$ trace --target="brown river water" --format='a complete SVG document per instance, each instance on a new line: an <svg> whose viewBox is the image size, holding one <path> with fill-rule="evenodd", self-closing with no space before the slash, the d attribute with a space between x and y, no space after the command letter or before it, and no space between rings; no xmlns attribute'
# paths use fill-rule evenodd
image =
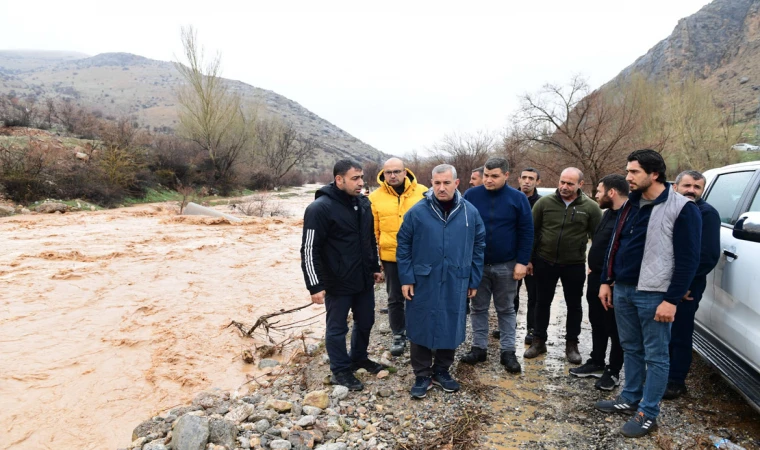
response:
<svg viewBox="0 0 760 450"><path fill-rule="evenodd" d="M290 217L251 218L239 225L212 218L177 216L172 204L150 205L115 210L47 215L22 215L0 219L3 252L0 257L0 425L3 436L0 448L28 449L114 449L128 445L134 426L165 409L190 401L197 392L213 387L234 391L258 370L242 361L240 352L253 344L234 327L227 327L233 319L251 325L260 315L310 302L300 270L299 253L303 209L313 198L313 185L297 191L299 195L272 196L291 212ZM324 310L314 305L288 317L288 321L308 318ZM322 317L309 327L320 337L323 331Z"/></svg>

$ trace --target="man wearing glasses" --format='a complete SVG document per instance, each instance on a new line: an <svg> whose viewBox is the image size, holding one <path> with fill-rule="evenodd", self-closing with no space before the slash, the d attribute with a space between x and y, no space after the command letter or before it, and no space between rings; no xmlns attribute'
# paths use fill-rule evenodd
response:
<svg viewBox="0 0 760 450"><path fill-rule="evenodd" d="M374 230L379 249L382 270L385 276L388 299L388 307L389 323L394 337L389 352L394 356L401 356L405 350L406 337L405 300L402 294L398 274L396 255L397 241L396 237L402 223L404 214L415 204L422 199L428 188L418 183L412 171L405 167L403 161L398 158L392 158L387 161L377 176L379 188L369 195L374 221Z"/></svg>

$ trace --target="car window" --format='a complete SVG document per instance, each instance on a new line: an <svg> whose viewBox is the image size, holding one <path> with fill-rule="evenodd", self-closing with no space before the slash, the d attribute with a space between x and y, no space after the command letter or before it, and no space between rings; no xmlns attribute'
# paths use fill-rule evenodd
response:
<svg viewBox="0 0 760 450"><path fill-rule="evenodd" d="M718 176L705 199L711 205L718 211L722 223L734 225L733 219L734 213L743 193L755 172L753 171L743 171L723 174Z"/></svg>
<svg viewBox="0 0 760 450"><path fill-rule="evenodd" d="M758 189L758 190L755 194L754 198L750 206L749 211L752 212L760 212L760 189Z"/></svg>

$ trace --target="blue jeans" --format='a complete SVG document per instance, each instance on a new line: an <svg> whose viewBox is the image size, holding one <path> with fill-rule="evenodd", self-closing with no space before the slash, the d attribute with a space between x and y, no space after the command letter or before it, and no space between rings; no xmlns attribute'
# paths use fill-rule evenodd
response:
<svg viewBox="0 0 760 450"><path fill-rule="evenodd" d="M475 297L471 300L471 310L470 314L473 337L472 346L486 349L488 342L488 318L490 303L492 298L497 315L500 338L500 345L501 351L515 351L516 319L516 314L514 306L514 298L517 292L518 282L512 278L516 261L512 260L508 262L490 265L486 264L483 269L483 276Z"/></svg>
<svg viewBox="0 0 760 450"><path fill-rule="evenodd" d="M672 325L670 345L670 361L669 382L684 385L692 362L692 354L693 336L695 315L699 307L699 302L702 296L701 292L691 293L694 299L690 301L683 300L678 304L675 320Z"/></svg>
<svg viewBox="0 0 760 450"><path fill-rule="evenodd" d="M671 335L671 323L654 321L656 309L663 301L664 293L638 291L634 285L615 284L613 295L613 302L620 340L624 353L624 362L625 384L620 397L631 404L640 401L638 410L650 417L657 418L660 410L659 404L667 386L670 361L668 348Z"/></svg>

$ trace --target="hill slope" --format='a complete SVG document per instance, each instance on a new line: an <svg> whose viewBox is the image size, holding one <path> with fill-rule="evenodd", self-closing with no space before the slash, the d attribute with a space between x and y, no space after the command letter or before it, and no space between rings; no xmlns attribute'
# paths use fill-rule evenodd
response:
<svg viewBox="0 0 760 450"><path fill-rule="evenodd" d="M656 45L619 74L613 82L626 77L635 72L643 73L650 78L665 81L672 73L679 77L693 76L710 88L723 106L735 108L737 120L753 120L757 113L760 101L760 0L715 0L691 16L680 20L671 35Z"/></svg>
<svg viewBox="0 0 760 450"><path fill-rule="evenodd" d="M130 116L147 126L176 128L178 123L175 89L183 82L173 63L154 60L127 53L105 53L90 57L79 54L60 52L0 51L0 94L35 95L40 99L47 97L72 97L80 104L100 111L107 116ZM364 161L381 161L386 155L284 96L237 81L228 80L232 88L246 100L258 103L263 113L278 117L292 124L301 133L315 138L322 147L314 160L307 165L314 168L319 162L330 168L335 160L349 156Z"/></svg>

